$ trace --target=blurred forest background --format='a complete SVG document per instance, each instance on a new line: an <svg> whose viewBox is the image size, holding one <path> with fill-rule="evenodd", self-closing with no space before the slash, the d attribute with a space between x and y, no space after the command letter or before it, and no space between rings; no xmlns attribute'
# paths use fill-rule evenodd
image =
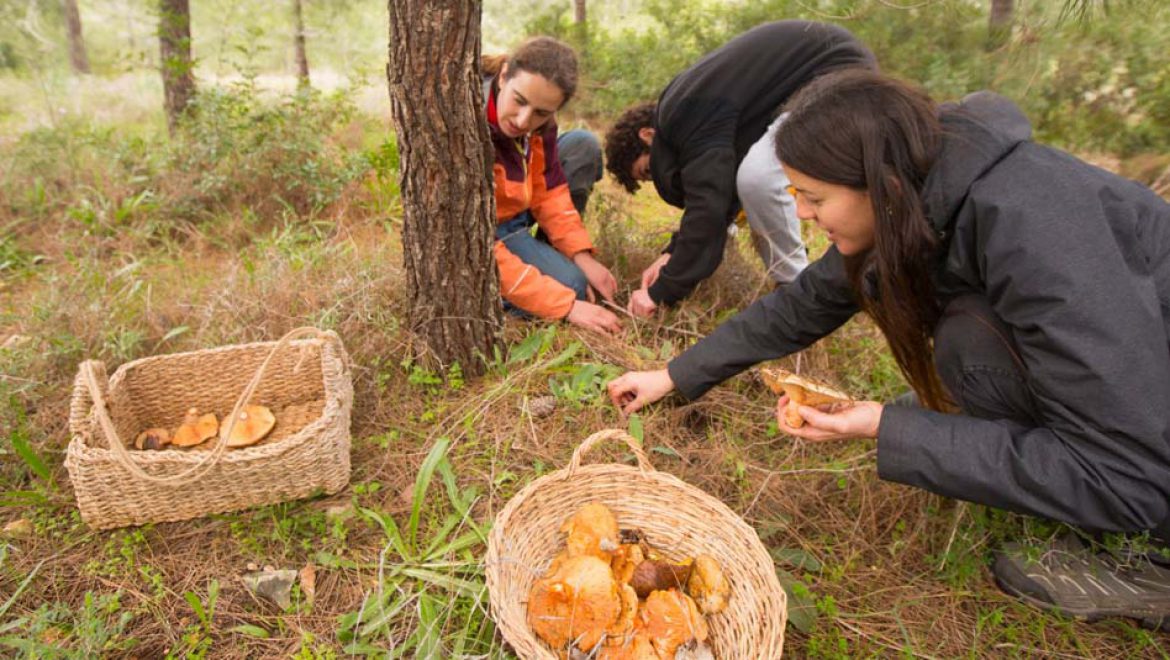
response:
<svg viewBox="0 0 1170 660"><path fill-rule="evenodd" d="M951 501L877 480L872 442L813 447L779 436L771 411L776 398L746 373L691 405L658 406L626 421L604 400L604 382L626 369L656 367L762 292L766 284L742 235L715 278L657 323L627 324L626 336L608 340L562 326L508 321L509 357L495 355L484 378L465 381L457 365L439 374L411 361L404 311L398 159L386 92L387 4L368 0L189 0L189 21L191 64L160 58L159 29L187 0L0 0L0 524L0 653L36 657L510 657L486 612L481 539L496 511L531 479L563 466L581 438L606 426L624 426L644 442L656 464L722 499L761 533L790 597L788 650L797 657L1168 657L1170 638L1122 621L1087 625L1034 611L998 593L986 572L988 551L1004 539L1046 532L1036 521ZM583 89L557 121L602 131L627 104L650 99L687 64L752 25L785 17L831 21L852 30L875 51L884 70L918 83L942 100L989 88L1015 99L1035 124L1036 137L1170 195L1170 2L1149 0L485 0L482 50L500 53L531 34L553 34L576 45L583 62ZM339 331L354 361L353 486L337 495L186 522L96 533L80 522L64 468L70 390L79 361L95 357L114 367L145 356L269 339L305 323ZM587 224L627 293L679 217L647 190L631 198L606 181L590 202ZM873 324L859 318L803 354L803 369L867 398L887 399L905 387ZM287 608L257 599L237 579L252 565L316 570L316 583L296 586ZM190 111L168 123L162 77L189 75ZM533 416L528 399L553 397L555 415ZM812 231L805 236L815 252L826 244Z"/></svg>

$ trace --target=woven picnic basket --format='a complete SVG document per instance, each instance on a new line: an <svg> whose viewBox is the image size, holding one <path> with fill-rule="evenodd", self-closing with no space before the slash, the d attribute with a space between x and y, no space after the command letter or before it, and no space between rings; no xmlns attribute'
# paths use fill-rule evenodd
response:
<svg viewBox="0 0 1170 660"><path fill-rule="evenodd" d="M83 520L92 528L103 529L154 522L175 521L291 500L319 493L333 493L345 487L350 476L350 418L353 396L348 357L337 334L301 327L275 342L258 342L141 359L124 364L107 380L103 362L83 361L75 381L69 421L71 437L65 461ZM191 406L222 419L219 435L196 449L128 450L138 433L150 427L175 427ZM270 407L277 420L272 432L256 445L229 450L223 441L242 407L250 402Z"/></svg>
<svg viewBox="0 0 1170 660"><path fill-rule="evenodd" d="M504 637L522 659L553 660L560 656L535 636L526 620L528 594L535 580L542 577L552 558L564 548L564 534L559 531L563 521L588 502L601 502L613 511L621 528L641 528L648 542L669 559L678 560L704 553L718 559L732 588L726 610L707 617L710 633L709 644L719 660L747 659L762 660L781 657L786 621L786 595L777 578L773 562L754 529L719 500L669 474L655 470L637 441L621 430L611 429L592 434L576 449L567 468L539 478L515 495L497 516L489 536L485 567L491 612ZM615 463L582 465L583 456L596 444L610 440L624 441L637 459L638 467Z"/></svg>

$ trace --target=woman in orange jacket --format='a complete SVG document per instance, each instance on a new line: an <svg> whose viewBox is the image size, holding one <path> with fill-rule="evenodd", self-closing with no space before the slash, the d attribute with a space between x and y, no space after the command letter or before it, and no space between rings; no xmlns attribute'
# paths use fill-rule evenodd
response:
<svg viewBox="0 0 1170 660"><path fill-rule="evenodd" d="M577 82L577 60L572 48L549 37L537 37L526 42L508 56L484 57L486 113L494 151L493 173L497 210L495 254L499 269L502 296L511 309L545 319L564 319L576 325L607 334L621 330L617 316L596 303L596 294L611 302L618 286L612 273L595 259L593 245L579 215L584 199L574 200L559 154L555 114L574 94ZM600 149L591 133L573 131L561 136L561 145L571 145L575 151L595 152L600 160ZM538 225L541 234L534 238L531 225Z"/></svg>

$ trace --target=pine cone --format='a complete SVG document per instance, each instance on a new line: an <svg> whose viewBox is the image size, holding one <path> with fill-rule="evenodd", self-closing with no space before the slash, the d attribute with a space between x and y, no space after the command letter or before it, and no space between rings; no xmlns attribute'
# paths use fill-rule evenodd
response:
<svg viewBox="0 0 1170 660"><path fill-rule="evenodd" d="M543 418L552 414L556 408L556 396L546 395L526 400L526 407L527 411L532 417L539 418Z"/></svg>

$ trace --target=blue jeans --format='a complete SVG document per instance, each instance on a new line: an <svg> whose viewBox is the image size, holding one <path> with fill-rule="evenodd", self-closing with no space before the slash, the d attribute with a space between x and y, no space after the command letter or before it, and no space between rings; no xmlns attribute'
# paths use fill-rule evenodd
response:
<svg viewBox="0 0 1170 660"><path fill-rule="evenodd" d="M553 278L562 284L574 290L577 299L583 300L587 298L588 281L582 270L548 243L533 236L531 228L536 222L526 210L509 221L496 225L496 239L502 241L509 250L522 261L534 267L543 274ZM526 312L505 301L504 305L506 310L527 316Z"/></svg>

